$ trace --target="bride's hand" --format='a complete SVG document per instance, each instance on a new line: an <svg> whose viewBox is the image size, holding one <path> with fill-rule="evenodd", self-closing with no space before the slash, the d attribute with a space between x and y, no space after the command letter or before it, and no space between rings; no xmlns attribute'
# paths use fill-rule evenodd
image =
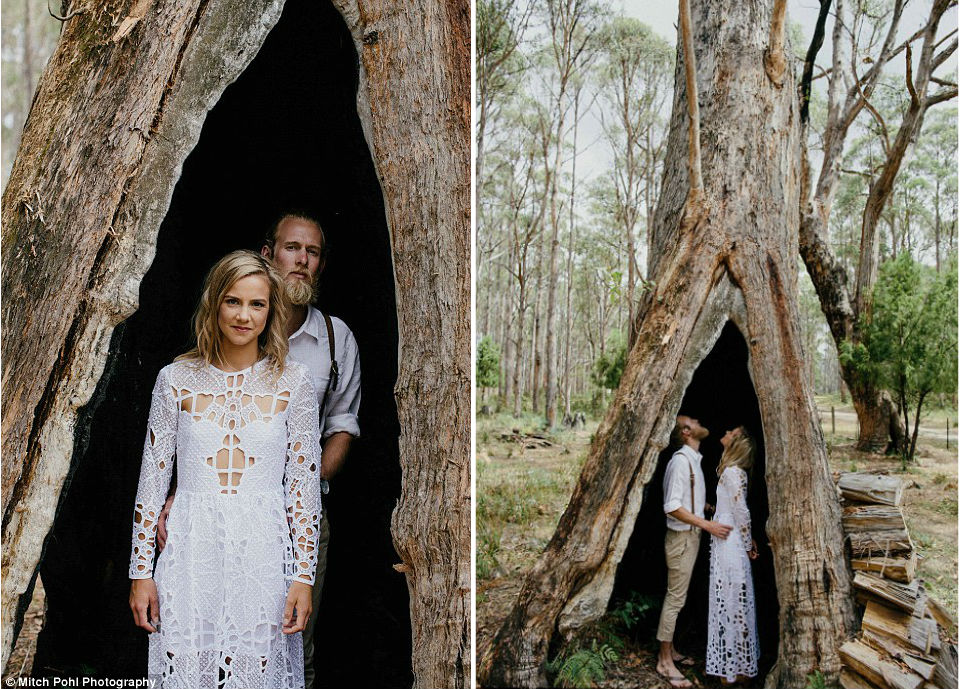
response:
<svg viewBox="0 0 960 689"><path fill-rule="evenodd" d="M752 560L757 559L758 555L758 550L756 542L754 539L751 539L751 548L748 552L748 557Z"/></svg>
<svg viewBox="0 0 960 689"><path fill-rule="evenodd" d="M283 617L283 634L291 634L304 631L312 610L312 586L303 582L295 581L289 586Z"/></svg>
<svg viewBox="0 0 960 689"><path fill-rule="evenodd" d="M158 594L155 582L152 578L132 580L129 601L130 606L133 613L135 624L153 634L157 630L154 625L159 626L159 607Z"/></svg>

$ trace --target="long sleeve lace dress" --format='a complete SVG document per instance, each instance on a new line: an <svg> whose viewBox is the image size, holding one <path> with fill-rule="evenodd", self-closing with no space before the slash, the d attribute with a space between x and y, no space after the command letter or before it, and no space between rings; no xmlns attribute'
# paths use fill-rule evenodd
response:
<svg viewBox="0 0 960 689"><path fill-rule="evenodd" d="M282 618L288 587L293 580L313 584L320 513L320 455L317 400L307 368L289 359L279 379L264 359L241 372L225 372L202 362L183 360L162 368L154 388L135 507L130 579L154 578L159 596L161 629L149 635L149 677L160 682L156 686L212 689L245 688L303 688L302 634L282 634ZM167 522L168 540L154 567L156 522L167 495L175 464L178 490Z"/></svg>
<svg viewBox="0 0 960 689"><path fill-rule="evenodd" d="M750 514L746 502L748 482L746 473L738 467L727 467L720 478L717 489L717 505L714 520L734 527L726 540L711 536L710 588L706 670L708 674L734 681L738 675L756 677L759 652L756 628L756 616L751 568L748 553L751 547L751 529Z"/></svg>

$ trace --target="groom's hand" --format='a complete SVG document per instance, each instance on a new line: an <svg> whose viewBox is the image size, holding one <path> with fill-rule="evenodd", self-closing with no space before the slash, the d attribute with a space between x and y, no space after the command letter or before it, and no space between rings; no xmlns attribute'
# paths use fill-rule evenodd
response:
<svg viewBox="0 0 960 689"><path fill-rule="evenodd" d="M728 537L732 530L731 526L717 522L711 521L703 528L709 533L723 540L724 540Z"/></svg>

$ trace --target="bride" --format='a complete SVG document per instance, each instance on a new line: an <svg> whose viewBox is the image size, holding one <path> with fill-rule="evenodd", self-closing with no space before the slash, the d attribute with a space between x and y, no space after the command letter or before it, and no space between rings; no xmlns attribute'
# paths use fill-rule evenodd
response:
<svg viewBox="0 0 960 689"><path fill-rule="evenodd" d="M717 505L714 520L735 526L727 540L711 537L710 584L706 673L723 678L723 684L743 681L756 675L759 652L756 629L756 617L750 560L757 557L756 543L751 537L751 522L747 503L748 473L753 465L755 444L743 426L728 431L721 439L723 451L718 469Z"/></svg>
<svg viewBox="0 0 960 689"><path fill-rule="evenodd" d="M130 604L137 625L151 633L149 637L149 677L164 687L247 687L287 689L304 687L301 632L310 616L320 513L320 456L317 399L306 367L287 358L283 281L259 254L238 250L221 259L208 273L195 319L196 347L160 371L153 393L134 515ZM156 527L176 464L178 494L168 519L170 536L154 567Z"/></svg>

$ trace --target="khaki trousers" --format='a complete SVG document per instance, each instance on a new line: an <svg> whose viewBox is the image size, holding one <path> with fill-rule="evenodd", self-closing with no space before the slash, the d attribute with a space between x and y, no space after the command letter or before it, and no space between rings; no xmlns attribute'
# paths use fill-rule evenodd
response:
<svg viewBox="0 0 960 689"><path fill-rule="evenodd" d="M693 569L698 555L700 539L700 529L693 527L686 531L678 531L668 528L665 540L665 549L668 577L666 594L661 613L657 634L657 641L672 642L678 615L684 605Z"/></svg>
<svg viewBox="0 0 960 689"><path fill-rule="evenodd" d="M327 556L330 533L329 519L325 508L324 514L320 521L318 540L317 565L314 585L312 591L312 613L305 629L302 633L304 649L304 667L305 689L313 689L315 677L314 658L314 630L316 624L327 562Z"/></svg>

